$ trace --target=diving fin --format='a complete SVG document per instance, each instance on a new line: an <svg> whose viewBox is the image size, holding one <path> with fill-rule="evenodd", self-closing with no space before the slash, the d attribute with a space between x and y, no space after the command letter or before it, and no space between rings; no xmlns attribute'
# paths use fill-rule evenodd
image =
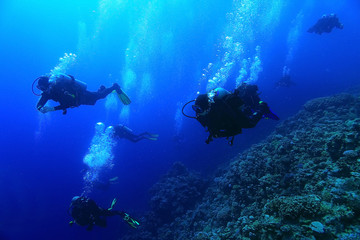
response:
<svg viewBox="0 0 360 240"><path fill-rule="evenodd" d="M115 205L117 201L117 200L118 199L114 198L111 204L111 206L112 207L108 208L108 211L112 210Z"/></svg>
<svg viewBox="0 0 360 240"><path fill-rule="evenodd" d="M120 89L120 93L116 91L115 92L117 93L118 97L123 104L125 105L129 105L131 102L130 98L121 90Z"/></svg>
<svg viewBox="0 0 360 240"><path fill-rule="evenodd" d="M130 216L129 214L125 213L124 214L123 218L131 227L136 228L140 225L140 223L131 217Z"/></svg>

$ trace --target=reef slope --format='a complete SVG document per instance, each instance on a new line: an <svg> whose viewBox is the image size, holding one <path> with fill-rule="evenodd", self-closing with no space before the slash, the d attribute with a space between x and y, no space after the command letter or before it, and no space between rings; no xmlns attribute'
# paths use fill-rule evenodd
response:
<svg viewBox="0 0 360 240"><path fill-rule="evenodd" d="M128 240L133 239L161 240L178 239L212 240L259 239L360 239L360 107L360 98L345 93L338 95L310 100L296 115L281 123L266 140L241 153L231 161L228 167L219 171L214 178L205 181L179 164L152 189L151 210L143 220L143 226L138 232L123 238Z"/></svg>

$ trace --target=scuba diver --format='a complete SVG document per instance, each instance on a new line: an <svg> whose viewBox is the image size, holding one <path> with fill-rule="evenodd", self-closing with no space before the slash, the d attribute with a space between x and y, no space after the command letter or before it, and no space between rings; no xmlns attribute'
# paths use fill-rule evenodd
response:
<svg viewBox="0 0 360 240"><path fill-rule="evenodd" d="M341 23L336 15L337 14L330 14L328 15L324 15L317 21L315 25L308 29L307 32L312 33L320 34L320 35L325 32L328 33L329 33L333 30L332 29L336 27L336 28L343 29L343 24Z"/></svg>
<svg viewBox="0 0 360 240"><path fill-rule="evenodd" d="M45 113L52 111L58 110L62 110L65 115L67 112L67 108L72 108L77 107L81 105L95 105L97 100L105 98L109 94L115 90L119 98L125 106L131 103L131 101L127 95L125 94L117 83L114 83L112 87L107 88L104 86L102 84L97 92L91 92L86 89L87 85L80 81L75 79L73 76L64 74L57 74L49 76L42 76L38 78L33 82L32 89L34 94L41 97L37 103L36 107L40 112ZM60 105L54 107L46 106L45 105L49 99L60 103ZM36 81L37 83L36 87L43 92L40 94L35 93L33 88Z"/></svg>
<svg viewBox="0 0 360 240"><path fill-rule="evenodd" d="M124 219L126 223L130 225L131 227L136 228L139 226L139 222L134 219L124 212L120 211L112 210L117 201L116 197L112 202L111 207L107 209L105 209L98 207L95 201L86 197L74 196L69 208L69 213L73 218L75 220L70 221L69 224L72 225L75 223L81 226L86 226L88 231L92 230L94 225L102 227L107 227L106 217L111 216L119 215Z"/></svg>
<svg viewBox="0 0 360 240"><path fill-rule="evenodd" d="M233 145L235 135L240 134L243 128L254 128L263 117L270 118L274 120L279 120L278 116L272 112L266 103L260 100L257 86L243 83L232 93L222 88L217 88L206 94L200 94L196 99L189 102L184 105L182 110L191 102L196 102L192 107L196 114L196 117L192 117L187 115L182 111L184 115L191 118L194 118L200 122L203 127L207 128L209 135L205 142L208 144L215 138L219 138L226 137L229 141L229 145Z"/></svg>
<svg viewBox="0 0 360 240"><path fill-rule="evenodd" d="M133 132L131 129L124 125L120 124L116 125L111 127L115 130L114 131L113 137L116 138L124 138L131 141L136 143L137 142L141 140L146 139L154 141L157 140L158 134L153 134L146 132L139 134L138 135L134 133Z"/></svg>
<svg viewBox="0 0 360 240"><path fill-rule="evenodd" d="M288 88L293 85L297 85L291 79L290 73L290 69L286 66L284 66L283 70L283 74L281 78L275 83L275 87L279 88L280 87L288 87Z"/></svg>

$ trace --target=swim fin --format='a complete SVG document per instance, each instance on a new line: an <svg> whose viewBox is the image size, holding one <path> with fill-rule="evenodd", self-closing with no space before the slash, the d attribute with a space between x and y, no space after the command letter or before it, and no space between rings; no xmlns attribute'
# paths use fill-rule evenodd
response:
<svg viewBox="0 0 360 240"><path fill-rule="evenodd" d="M154 141L159 140L157 138L153 137L147 137L148 140L150 140Z"/></svg>
<svg viewBox="0 0 360 240"><path fill-rule="evenodd" d="M125 213L124 214L123 218L126 222L126 223L130 225L131 227L136 228L140 225L140 223L131 217L129 214Z"/></svg>
<svg viewBox="0 0 360 240"><path fill-rule="evenodd" d="M111 204L111 206L112 207L108 208L108 211L112 210L115 205L117 201L117 200L118 199L114 198Z"/></svg>
<svg viewBox="0 0 360 240"><path fill-rule="evenodd" d="M121 90L120 90L121 92L120 93L116 91L115 92L117 93L118 97L123 104L125 105L129 105L131 102L130 98Z"/></svg>
<svg viewBox="0 0 360 240"><path fill-rule="evenodd" d="M158 138L159 134L155 134L147 133L147 136L144 137L147 138L149 140L155 141L159 139Z"/></svg>

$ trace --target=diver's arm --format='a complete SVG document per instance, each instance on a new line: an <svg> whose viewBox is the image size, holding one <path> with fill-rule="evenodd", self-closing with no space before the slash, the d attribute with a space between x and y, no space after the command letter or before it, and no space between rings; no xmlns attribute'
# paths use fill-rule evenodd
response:
<svg viewBox="0 0 360 240"><path fill-rule="evenodd" d="M49 98L45 95L43 94L42 93L41 97L38 102L36 106L37 110L41 111L39 110L44 107L44 106L47 102Z"/></svg>
<svg viewBox="0 0 360 240"><path fill-rule="evenodd" d="M67 109L60 105L55 107L49 106L44 106L39 109L39 111L45 114L45 113L58 110L63 110L63 114L66 114L67 111L65 110Z"/></svg>
<svg viewBox="0 0 360 240"><path fill-rule="evenodd" d="M37 110L44 114L48 112L55 111L55 108L50 106L45 106L45 105L49 99L45 94L42 94L41 98L40 99L37 104Z"/></svg>

